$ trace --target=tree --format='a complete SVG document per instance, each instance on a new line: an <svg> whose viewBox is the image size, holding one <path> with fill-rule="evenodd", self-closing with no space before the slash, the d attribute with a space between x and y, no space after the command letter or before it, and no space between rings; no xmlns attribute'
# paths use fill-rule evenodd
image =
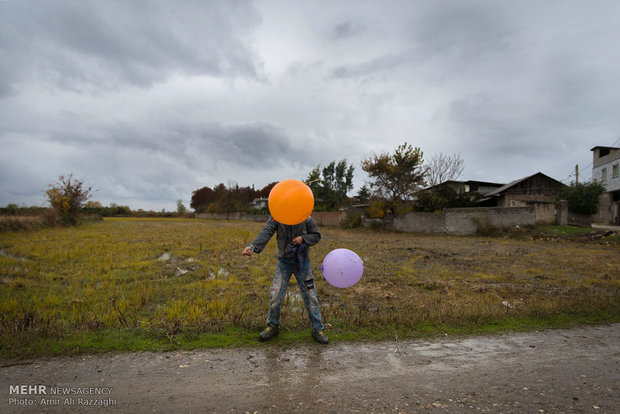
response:
<svg viewBox="0 0 620 414"><path fill-rule="evenodd" d="M187 213L187 209L183 204L181 199L180 199L178 200L177 201L177 215L181 217L185 215Z"/></svg>
<svg viewBox="0 0 620 414"><path fill-rule="evenodd" d="M457 191L448 185L443 185L426 190L419 193L416 203L416 209L428 212L440 211L446 208L467 207L471 207L475 205L475 202L471 199L469 194Z"/></svg>
<svg viewBox="0 0 620 414"><path fill-rule="evenodd" d="M45 193L49 202L60 217L63 223L68 224L73 224L77 223L79 217L79 213L90 196L93 187L86 187L83 181L74 178L71 173L67 176L59 176L58 183L50 184L49 188Z"/></svg>
<svg viewBox="0 0 620 414"><path fill-rule="evenodd" d="M253 200L257 198L266 198L273 187L277 182L271 183L264 187L260 190L256 190L253 186L240 187L235 181L229 180L227 185L221 183L217 185L212 189L209 187L204 187L194 191L192 195L190 206L197 213L207 212L214 213L224 213L248 211Z"/></svg>
<svg viewBox="0 0 620 414"><path fill-rule="evenodd" d="M195 211L199 213L203 212L207 207L208 205L216 200L214 190L207 186L194 191L191 198L190 207Z"/></svg>
<svg viewBox="0 0 620 414"><path fill-rule="evenodd" d="M461 154L448 155L440 153L432 157L426 166L427 172L427 182L428 186L434 186L450 180L455 180L462 174L464 167L464 162L460 155Z"/></svg>
<svg viewBox="0 0 620 414"><path fill-rule="evenodd" d="M423 165L423 153L418 147L414 148L405 142L392 153L383 153L379 155L374 154L361 162L362 168L368 174L371 179L370 185L374 191L374 195L386 200L388 209L395 213L397 207L405 201L412 199L425 184L426 170Z"/></svg>
<svg viewBox="0 0 620 414"><path fill-rule="evenodd" d="M590 215L598 213L599 198L606 190L603 185L595 181L584 183L580 183L572 182L570 186L566 186L561 189L558 196L558 200L568 200L568 210L576 213Z"/></svg>
<svg viewBox="0 0 620 414"><path fill-rule="evenodd" d="M367 184L364 184L358 191L357 195L355 197L358 203L364 204L369 202L371 198L371 193L370 189Z"/></svg>
<svg viewBox="0 0 620 414"><path fill-rule="evenodd" d="M256 194L256 198L268 198L268 197L270 193L273 188L278 182L276 181L277 182L272 182L267 185L260 190L258 190Z"/></svg>
<svg viewBox="0 0 620 414"><path fill-rule="evenodd" d="M330 210L342 203L347 199L347 192L353 188L353 175L354 169L353 165L348 165L345 158L337 163L333 161L321 170L320 165L313 169L309 174L306 181L315 195L316 209L321 210Z"/></svg>

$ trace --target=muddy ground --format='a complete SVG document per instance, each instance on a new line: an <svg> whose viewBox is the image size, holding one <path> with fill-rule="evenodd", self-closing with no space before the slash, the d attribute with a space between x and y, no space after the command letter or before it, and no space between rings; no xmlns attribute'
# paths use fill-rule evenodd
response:
<svg viewBox="0 0 620 414"><path fill-rule="evenodd" d="M136 413L283 413L296 412L319 413L409 413L436 412L551 413L593 412L598 413L617 413L620 406L620 324L607 326L478 337L368 343L333 343L326 346L314 345L276 346L269 343L251 348L223 349L165 353L125 353L25 361L4 361L0 371L0 412L113 412Z"/></svg>

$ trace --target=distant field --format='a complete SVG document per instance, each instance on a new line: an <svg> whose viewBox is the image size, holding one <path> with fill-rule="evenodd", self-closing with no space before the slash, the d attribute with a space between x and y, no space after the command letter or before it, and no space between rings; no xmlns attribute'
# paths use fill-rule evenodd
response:
<svg viewBox="0 0 620 414"><path fill-rule="evenodd" d="M109 219L73 228L52 228L0 233L0 357L6 358L121 350L155 350L253 344L266 319L269 286L275 265L275 237L263 254L242 258L241 251L262 227L262 223L213 221L190 219ZM620 321L620 250L617 246L582 242L532 241L496 238L439 236L322 228L323 240L310 252L324 321L331 340L361 340L394 339L427 335L472 333ZM334 248L348 248L364 259L365 273L359 284L349 289L335 289L323 279L320 268L324 256ZM275 343L292 343L309 340L307 317L295 283L282 309L283 331Z"/></svg>

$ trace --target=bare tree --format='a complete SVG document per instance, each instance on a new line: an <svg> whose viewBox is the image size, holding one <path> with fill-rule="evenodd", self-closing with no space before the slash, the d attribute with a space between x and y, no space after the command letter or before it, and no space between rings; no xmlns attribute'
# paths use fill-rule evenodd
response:
<svg viewBox="0 0 620 414"><path fill-rule="evenodd" d="M450 180L456 180L462 173L464 169L464 162L459 154L449 155L441 153L434 155L427 164L427 184L430 186L434 186Z"/></svg>

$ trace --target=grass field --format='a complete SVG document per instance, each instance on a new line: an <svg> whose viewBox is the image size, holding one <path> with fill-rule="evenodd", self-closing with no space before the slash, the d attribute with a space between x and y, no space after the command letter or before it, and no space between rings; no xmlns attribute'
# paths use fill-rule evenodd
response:
<svg viewBox="0 0 620 414"><path fill-rule="evenodd" d="M275 237L262 254L242 258L241 251L262 227L262 223L210 221L191 219L108 219L73 228L52 228L0 233L0 358L14 358L121 350L162 350L254 344L267 316L269 288L276 261ZM322 228L323 239L310 253L326 331L332 340L365 340L396 339L442 334L465 334L620 321L620 250L617 245L499 238L458 237ZM335 289L323 279L320 268L324 256L334 248L348 248L364 259L364 276L356 286L346 289ZM274 341L281 344L310 341L307 317L295 283L290 289L282 311L283 332Z"/></svg>

